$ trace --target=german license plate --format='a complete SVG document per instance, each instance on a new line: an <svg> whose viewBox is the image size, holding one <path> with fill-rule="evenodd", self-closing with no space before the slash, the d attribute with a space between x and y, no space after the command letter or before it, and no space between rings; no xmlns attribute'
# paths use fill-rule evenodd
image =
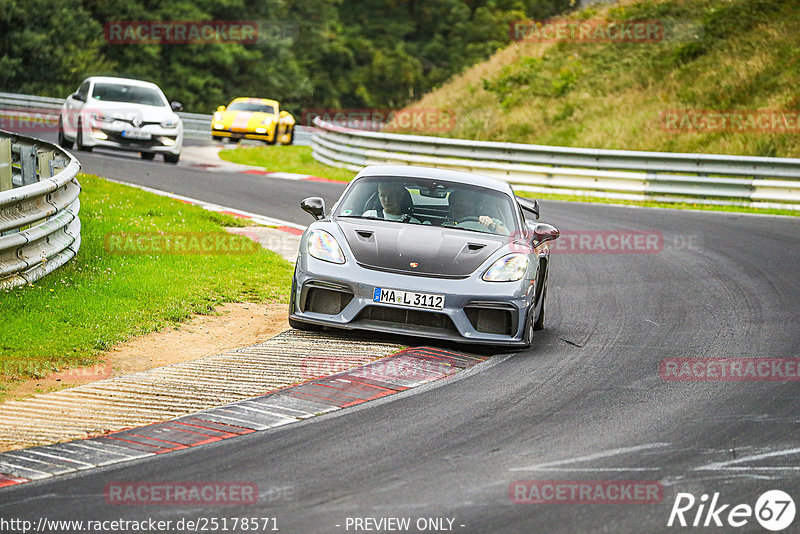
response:
<svg viewBox="0 0 800 534"><path fill-rule="evenodd" d="M122 133L122 137L127 139L142 140L151 140L151 133L149 132L133 130L124 130Z"/></svg>
<svg viewBox="0 0 800 534"><path fill-rule="evenodd" d="M394 289L386 288L376 287L374 291L373 300L375 302L409 308L420 308L441 310L444 306L444 295L421 293Z"/></svg>

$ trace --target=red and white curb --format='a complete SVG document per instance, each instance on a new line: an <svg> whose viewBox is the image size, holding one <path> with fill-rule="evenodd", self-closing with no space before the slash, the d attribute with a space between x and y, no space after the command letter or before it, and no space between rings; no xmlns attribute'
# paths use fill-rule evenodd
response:
<svg viewBox="0 0 800 534"><path fill-rule="evenodd" d="M0 453L0 488L93 468L198 446L280 426L388 396L435 381L449 378L486 360L490 356L479 356L429 347L408 348L389 356L349 370L223 406L204 410L168 421L113 433L104 436L45 446Z"/></svg>
<svg viewBox="0 0 800 534"><path fill-rule="evenodd" d="M105 179L112 182L136 188L144 191L201 207L206 210L225 214L240 218L248 219L260 225L275 227L293 234L300 235L305 230L306 226L279 219L261 215L246 211L219 205L205 201L143 186L127 182L105 178Z"/></svg>

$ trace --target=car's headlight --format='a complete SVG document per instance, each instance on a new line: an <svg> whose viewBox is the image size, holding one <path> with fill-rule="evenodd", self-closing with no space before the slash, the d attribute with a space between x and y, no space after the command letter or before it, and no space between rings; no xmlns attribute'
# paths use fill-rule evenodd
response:
<svg viewBox="0 0 800 534"><path fill-rule="evenodd" d="M482 278L486 281L497 282L517 281L523 278L527 270L528 260L526 254L516 253L510 254L499 259L485 272Z"/></svg>
<svg viewBox="0 0 800 534"><path fill-rule="evenodd" d="M339 264L343 264L345 260L342 250L335 238L328 232L321 230L314 230L308 235L307 247L308 253L312 256L321 260Z"/></svg>
<svg viewBox="0 0 800 534"><path fill-rule="evenodd" d="M268 126L271 125L274 121L274 119L272 118L266 118L260 123Z"/></svg>
<svg viewBox="0 0 800 534"><path fill-rule="evenodd" d="M166 119L160 123L161 127L170 129L175 128L178 126L179 120L178 118L168 118L170 119Z"/></svg>
<svg viewBox="0 0 800 534"><path fill-rule="evenodd" d="M213 115L213 120L218 121L222 120L222 114L219 112L215 112Z"/></svg>
<svg viewBox="0 0 800 534"><path fill-rule="evenodd" d="M100 112L92 112L91 114L91 118L96 121L101 122L109 122L109 123L114 121L114 118L110 115Z"/></svg>

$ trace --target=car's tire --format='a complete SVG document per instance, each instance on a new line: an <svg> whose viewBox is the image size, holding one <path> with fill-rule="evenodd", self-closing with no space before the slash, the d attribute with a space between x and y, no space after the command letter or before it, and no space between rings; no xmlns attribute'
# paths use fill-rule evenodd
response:
<svg viewBox="0 0 800 534"><path fill-rule="evenodd" d="M536 304L532 303L530 308L527 313L525 327L525 332L523 338L523 350L528 350L531 346L534 336L534 322L533 315L535 311L535 305Z"/></svg>
<svg viewBox="0 0 800 534"><path fill-rule="evenodd" d="M533 331L540 331L544 329L546 299L547 289L546 285L541 296L541 300L540 311L538 316L533 326Z"/></svg>
<svg viewBox="0 0 800 534"><path fill-rule="evenodd" d="M61 117L59 117L58 124L58 145L66 149L71 149L73 146L73 142L66 139L63 128L63 123Z"/></svg>
<svg viewBox="0 0 800 534"><path fill-rule="evenodd" d="M83 142L83 134L82 123L79 121L77 125L76 140L76 144L77 150L82 151L91 152L93 147L89 146L85 146Z"/></svg>
<svg viewBox="0 0 800 534"><path fill-rule="evenodd" d="M217 136L212 135L212 140L217 142L221 142L225 139L223 138L225 137Z"/></svg>
<svg viewBox="0 0 800 534"><path fill-rule="evenodd" d="M142 159L145 160L153 160L155 156L155 153L149 152L141 152L140 154Z"/></svg>
<svg viewBox="0 0 800 534"><path fill-rule="evenodd" d="M286 144L287 145L292 145L294 141L294 126L292 126L291 128L290 126L289 137L289 138Z"/></svg>
<svg viewBox="0 0 800 534"><path fill-rule="evenodd" d="M180 154L169 154L165 153L163 157L164 157L164 161L167 163L173 164L177 164L178 163L180 158Z"/></svg>

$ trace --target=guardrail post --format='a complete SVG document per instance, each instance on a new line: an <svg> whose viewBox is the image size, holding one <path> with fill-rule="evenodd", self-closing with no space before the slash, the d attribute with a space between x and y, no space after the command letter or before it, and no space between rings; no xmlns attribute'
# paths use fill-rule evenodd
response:
<svg viewBox="0 0 800 534"><path fill-rule="evenodd" d="M20 148L21 185L23 186L33 184L38 181L36 171L36 149L32 146L24 146Z"/></svg>
<svg viewBox="0 0 800 534"><path fill-rule="evenodd" d="M39 179L39 181L53 177L52 166L52 161L54 157L53 151L38 150L37 153L37 164Z"/></svg>
<svg viewBox="0 0 800 534"><path fill-rule="evenodd" d="M0 141L0 191L10 190L13 186L12 181L12 169L11 165L12 161L11 142L11 138L2 138Z"/></svg>
<svg viewBox="0 0 800 534"><path fill-rule="evenodd" d="M49 162L50 172L50 177L54 176L60 172L65 169L68 163L64 158L54 158Z"/></svg>

